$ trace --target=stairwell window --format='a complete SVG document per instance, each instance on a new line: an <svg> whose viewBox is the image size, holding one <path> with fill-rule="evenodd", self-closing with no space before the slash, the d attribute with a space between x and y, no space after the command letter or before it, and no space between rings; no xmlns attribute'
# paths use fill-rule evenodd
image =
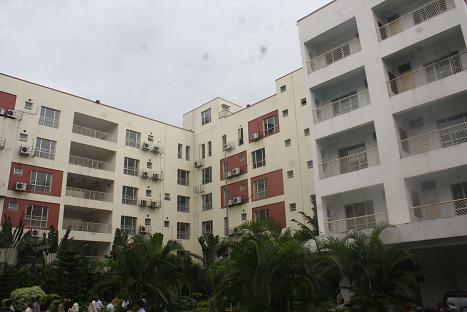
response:
<svg viewBox="0 0 467 312"><path fill-rule="evenodd" d="M31 173L30 184L31 189L29 189L33 192L42 193L50 193L51 191L52 179L53 175L49 173L36 171L33 170Z"/></svg>
<svg viewBox="0 0 467 312"><path fill-rule="evenodd" d="M60 111L46 107L42 106L41 109L39 120L39 125L48 126L46 127L59 128Z"/></svg>
<svg viewBox="0 0 467 312"><path fill-rule="evenodd" d="M211 122L211 108L210 108L202 112L201 113L201 117L202 125L203 125L207 124Z"/></svg>
<svg viewBox="0 0 467 312"><path fill-rule="evenodd" d="M178 195L177 196L177 211L180 212L184 212L188 213L189 211L189 197Z"/></svg>
<svg viewBox="0 0 467 312"><path fill-rule="evenodd" d="M202 222L202 235L209 234L213 234L213 221L211 220L207 221Z"/></svg>
<svg viewBox="0 0 467 312"><path fill-rule="evenodd" d="M177 155L178 159L182 159L183 157L183 144L178 143Z"/></svg>
<svg viewBox="0 0 467 312"><path fill-rule="evenodd" d="M37 228L43 228L41 229L47 228L48 212L48 207L36 205L29 205L26 212L25 219L25 223L26 227Z"/></svg>
<svg viewBox="0 0 467 312"><path fill-rule="evenodd" d="M202 170L202 184L212 183L212 167L208 167L203 169Z"/></svg>
<svg viewBox="0 0 467 312"><path fill-rule="evenodd" d="M238 143L239 147L241 144L242 146L244 142L243 129L241 126L239 129L238 127Z"/></svg>
<svg viewBox="0 0 467 312"><path fill-rule="evenodd" d="M189 186L189 171L184 170L180 169L178 169L177 172L177 184L180 185Z"/></svg>
<svg viewBox="0 0 467 312"><path fill-rule="evenodd" d="M212 210L212 193L207 193L209 194L203 194L202 197L202 211L205 211Z"/></svg>
<svg viewBox="0 0 467 312"><path fill-rule="evenodd" d="M121 216L121 230L126 232L130 235L135 235L136 233L136 229L137 219L136 217L126 216Z"/></svg>
<svg viewBox="0 0 467 312"><path fill-rule="evenodd" d="M208 157L211 157L212 155L212 142L210 141L207 142L208 152Z"/></svg>
<svg viewBox="0 0 467 312"><path fill-rule="evenodd" d="M122 203L128 205L137 205L137 198L138 188L136 188L128 186L123 186L122 191Z"/></svg>
<svg viewBox="0 0 467 312"><path fill-rule="evenodd" d="M190 150L191 150L190 146L186 146L185 149L185 159L188 161L190 161Z"/></svg>
<svg viewBox="0 0 467 312"><path fill-rule="evenodd" d="M127 129L126 130L126 134L125 145L128 146L138 148L140 148L141 140L141 133Z"/></svg>
<svg viewBox="0 0 467 312"><path fill-rule="evenodd" d="M253 169L265 166L266 163L265 158L265 149L263 148L252 152L253 165Z"/></svg>
<svg viewBox="0 0 467 312"><path fill-rule="evenodd" d="M54 160L55 156L55 154L56 142L54 141L38 137L36 140L35 155L37 157Z"/></svg>
<svg viewBox="0 0 467 312"><path fill-rule="evenodd" d="M124 169L123 173L127 175L136 176L138 175L139 164L139 160L127 157L125 157L124 160Z"/></svg>

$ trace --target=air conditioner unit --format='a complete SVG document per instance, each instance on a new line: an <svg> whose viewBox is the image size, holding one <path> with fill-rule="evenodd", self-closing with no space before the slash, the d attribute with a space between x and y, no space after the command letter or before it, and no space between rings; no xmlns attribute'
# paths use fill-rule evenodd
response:
<svg viewBox="0 0 467 312"><path fill-rule="evenodd" d="M151 150L151 152L155 153L156 154L160 153L160 147L158 146L153 146Z"/></svg>
<svg viewBox="0 0 467 312"><path fill-rule="evenodd" d="M234 200L233 199L229 199L228 201L228 205L229 207L234 205Z"/></svg>
<svg viewBox="0 0 467 312"><path fill-rule="evenodd" d="M147 233L147 231L146 227L141 225L139 229L139 232L143 234Z"/></svg>
<svg viewBox="0 0 467 312"><path fill-rule="evenodd" d="M158 173L153 173L152 178L152 180L157 181L159 181L161 179L161 175Z"/></svg>
<svg viewBox="0 0 467 312"><path fill-rule="evenodd" d="M24 145L23 144L20 148L20 155L23 156L31 156L33 153L32 148L28 146Z"/></svg>
<svg viewBox="0 0 467 312"><path fill-rule="evenodd" d="M18 191L25 192L27 189L27 183L23 182L16 182L15 185L15 190Z"/></svg>
<svg viewBox="0 0 467 312"><path fill-rule="evenodd" d="M197 168L202 167L202 161L200 160L196 160L198 161L194 161L194 167Z"/></svg>
<svg viewBox="0 0 467 312"><path fill-rule="evenodd" d="M41 236L41 231L38 229L31 229L31 235L32 237L36 237L37 238Z"/></svg>
<svg viewBox="0 0 467 312"><path fill-rule="evenodd" d="M16 117L15 116L15 111L11 109L7 109L6 112L5 116L12 118Z"/></svg>
<svg viewBox="0 0 467 312"><path fill-rule="evenodd" d="M6 115L6 109L2 108L0 108L0 115L3 115L1 116Z"/></svg>
<svg viewBox="0 0 467 312"><path fill-rule="evenodd" d="M142 149L145 150L150 150L150 144L148 142L144 142L142 146Z"/></svg>
<svg viewBox="0 0 467 312"><path fill-rule="evenodd" d="M251 141L255 141L259 140L259 133L257 132L253 132L250 136Z"/></svg>
<svg viewBox="0 0 467 312"><path fill-rule="evenodd" d="M235 176L241 174L241 172L240 168L233 168L231 172L232 176Z"/></svg>
<svg viewBox="0 0 467 312"><path fill-rule="evenodd" d="M149 177L149 172L147 171L142 171L141 176L141 177L146 179L147 178Z"/></svg>
<svg viewBox="0 0 467 312"><path fill-rule="evenodd" d="M142 207L146 207L147 205L147 201L145 200L140 200L140 206Z"/></svg>
<svg viewBox="0 0 467 312"><path fill-rule="evenodd" d="M149 205L150 208L159 208L159 203L156 201L151 201Z"/></svg>
<svg viewBox="0 0 467 312"><path fill-rule="evenodd" d="M226 177L229 178L231 178L233 176L231 171L227 171L226 173Z"/></svg>
<svg viewBox="0 0 467 312"><path fill-rule="evenodd" d="M230 151L232 149L232 145L231 143L227 143L223 145L223 150L226 151Z"/></svg>
<svg viewBox="0 0 467 312"><path fill-rule="evenodd" d="M239 196L238 196L233 199L233 203L234 205L238 205L242 203L242 198Z"/></svg>

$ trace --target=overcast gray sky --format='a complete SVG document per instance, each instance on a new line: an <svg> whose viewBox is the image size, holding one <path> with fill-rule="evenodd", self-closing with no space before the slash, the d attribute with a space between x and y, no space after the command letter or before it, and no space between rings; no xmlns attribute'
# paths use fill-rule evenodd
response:
<svg viewBox="0 0 467 312"><path fill-rule="evenodd" d="M181 126L182 114L219 95L242 106L257 101L274 93L274 80L279 77L301 66L296 21L330 0L40 0L0 0L0 72L8 74L92 99L99 99L104 103Z"/></svg>

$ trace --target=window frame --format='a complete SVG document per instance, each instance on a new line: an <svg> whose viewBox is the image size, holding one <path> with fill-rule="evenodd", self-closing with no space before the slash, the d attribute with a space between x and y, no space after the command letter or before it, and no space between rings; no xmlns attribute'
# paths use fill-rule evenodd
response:
<svg viewBox="0 0 467 312"><path fill-rule="evenodd" d="M37 228L44 229L48 228L48 213L49 207L45 206L37 205L28 205L25 216L25 226L31 228ZM40 213L37 213L36 210L40 210Z"/></svg>
<svg viewBox="0 0 467 312"><path fill-rule="evenodd" d="M128 205L137 206L138 198L138 188L125 185L123 185L122 188L122 204Z"/></svg>
<svg viewBox="0 0 467 312"><path fill-rule="evenodd" d="M136 233L137 221L137 217L130 216L126 216L122 215L121 218L120 228L122 231L126 231L129 235L135 235ZM124 222L126 221L131 221L129 222Z"/></svg>
<svg viewBox="0 0 467 312"><path fill-rule="evenodd" d="M212 210L212 193L208 193L206 194L202 194L202 211L207 211Z"/></svg>
<svg viewBox="0 0 467 312"><path fill-rule="evenodd" d="M202 185L207 184L212 182L212 168L210 165L209 167L203 168L202 171Z"/></svg>
<svg viewBox="0 0 467 312"><path fill-rule="evenodd" d="M34 152L36 157L52 160L56 159L55 158L56 145L56 141L43 138L37 136L35 148ZM42 147L46 142L49 146L46 148Z"/></svg>
<svg viewBox="0 0 467 312"><path fill-rule="evenodd" d="M141 133L133 130L127 129L126 128L125 139L125 145L130 147L137 148L139 149L141 145Z"/></svg>
<svg viewBox="0 0 467 312"><path fill-rule="evenodd" d="M212 118L211 108L209 108L201 112L201 124L202 126L207 124L211 122Z"/></svg>
<svg viewBox="0 0 467 312"><path fill-rule="evenodd" d="M138 176L139 168L139 161L140 160L129 157L124 157L124 168L123 173L126 175L134 176ZM130 166L130 161L134 161L135 165L136 166Z"/></svg>
<svg viewBox="0 0 467 312"><path fill-rule="evenodd" d="M177 183L178 185L189 186L189 175L190 171L185 170L181 169L177 169Z"/></svg>
<svg viewBox="0 0 467 312"><path fill-rule="evenodd" d="M269 136L274 134L277 133L278 123L276 114L273 115L263 119L263 130L264 136ZM272 126L272 127L270 126L271 124Z"/></svg>
<svg viewBox="0 0 467 312"><path fill-rule="evenodd" d="M180 240L189 240L190 238L190 223L181 222L177 222L177 239Z"/></svg>
<svg viewBox="0 0 467 312"><path fill-rule="evenodd" d="M269 210L270 209L259 209L261 210L256 210L254 213L255 218L255 222L262 221L264 221L270 219Z"/></svg>
<svg viewBox="0 0 467 312"><path fill-rule="evenodd" d="M253 189L254 201L259 200L267 198L267 191L268 183L267 178L260 178L262 179L255 180L253 183Z"/></svg>
<svg viewBox="0 0 467 312"><path fill-rule="evenodd" d="M252 165L253 169L259 168L264 166L266 165L265 152L265 148L261 148L252 152ZM259 155L261 155L262 159L258 160L257 154L259 151Z"/></svg>
<svg viewBox="0 0 467 312"><path fill-rule="evenodd" d="M207 221L202 221L202 235L211 234L213 234L213 221L211 220L205 220Z"/></svg>
<svg viewBox="0 0 467 312"><path fill-rule="evenodd" d="M52 189L53 174L51 173L40 171L33 170L32 169L29 183L30 185L30 191L36 193L50 194ZM44 179L40 178L43 175Z"/></svg>
<svg viewBox="0 0 467 312"><path fill-rule="evenodd" d="M177 195L177 211L180 212L189 213L190 211L190 197L181 195Z"/></svg>
<svg viewBox="0 0 467 312"><path fill-rule="evenodd" d="M39 125L40 125L52 128L57 128L58 130L60 119L60 111L55 109L50 108L45 106L41 106L41 108L39 118ZM52 113L52 116L46 116L50 113Z"/></svg>

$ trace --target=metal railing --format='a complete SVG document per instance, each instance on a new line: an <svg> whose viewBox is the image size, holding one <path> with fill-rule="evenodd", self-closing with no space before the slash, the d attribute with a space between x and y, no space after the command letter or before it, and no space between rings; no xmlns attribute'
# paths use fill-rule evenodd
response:
<svg viewBox="0 0 467 312"><path fill-rule="evenodd" d="M97 169L108 171L114 171L114 167L112 163L83 157L74 155L70 155L69 158L69 163L75 165Z"/></svg>
<svg viewBox="0 0 467 312"><path fill-rule="evenodd" d="M451 0L435 0L412 11L384 25L379 28L379 39L384 40L395 35L400 33L412 27L420 24L451 9L454 8L454 2Z"/></svg>
<svg viewBox="0 0 467 312"><path fill-rule="evenodd" d="M41 125L54 128L58 128L59 126L59 120L58 118L54 118L42 116L42 117L39 118L39 125Z"/></svg>
<svg viewBox="0 0 467 312"><path fill-rule="evenodd" d="M131 205L137 205L138 201L137 197L135 196L129 196L125 195L123 196L122 197L122 204Z"/></svg>
<svg viewBox="0 0 467 312"><path fill-rule="evenodd" d="M90 232L99 233L111 233L111 226L112 225L103 223L87 222L79 220L69 219L64 219L63 222L63 229L67 229L70 228L71 230L78 231Z"/></svg>
<svg viewBox="0 0 467 312"><path fill-rule="evenodd" d="M357 109L360 107L365 106L370 104L369 91L367 89L357 93L333 102L318 107L313 109L313 115L315 123L329 119L330 119L339 115L345 114Z"/></svg>
<svg viewBox="0 0 467 312"><path fill-rule="evenodd" d="M94 129L74 124L73 127L72 131L75 133L94 138L98 139L113 142L117 142L116 138L113 134Z"/></svg>
<svg viewBox="0 0 467 312"><path fill-rule="evenodd" d="M467 69L467 52L463 52L446 58L442 60L404 74L387 82L387 86L390 96L393 96L438 80L445 78L463 71Z"/></svg>
<svg viewBox="0 0 467 312"><path fill-rule="evenodd" d="M347 156L324 162L319 165L320 175L321 179L329 177L347 173L364 169L373 166L378 165L380 162L378 148L374 148L365 151L352 154Z"/></svg>
<svg viewBox="0 0 467 312"><path fill-rule="evenodd" d="M340 46L326 52L318 56L313 57L307 64L308 66L308 73L316 71L355 53L361 51L361 44L359 38L355 38L348 42L347 42Z"/></svg>
<svg viewBox="0 0 467 312"><path fill-rule="evenodd" d="M113 198L113 194L111 193L96 191L71 187L66 187L66 196L74 197L93 200L102 201L112 202Z"/></svg>
<svg viewBox="0 0 467 312"><path fill-rule="evenodd" d="M329 234L336 234L345 233L349 231L358 231L375 228L376 225L383 223L387 223L388 221L386 212L381 213L376 213L374 214L355 217L329 221L325 222L326 228Z"/></svg>
<svg viewBox="0 0 467 312"><path fill-rule="evenodd" d="M460 199L440 202L438 203L433 203L409 208L410 212L411 219L413 222L420 221L437 219L458 216L463 215L467 215L467 198Z"/></svg>
<svg viewBox="0 0 467 312"><path fill-rule="evenodd" d="M399 145L401 157L405 157L416 154L423 153L433 150L460 144L467 142L467 122L466 122L444 128L429 132L402 140L399 141Z"/></svg>

